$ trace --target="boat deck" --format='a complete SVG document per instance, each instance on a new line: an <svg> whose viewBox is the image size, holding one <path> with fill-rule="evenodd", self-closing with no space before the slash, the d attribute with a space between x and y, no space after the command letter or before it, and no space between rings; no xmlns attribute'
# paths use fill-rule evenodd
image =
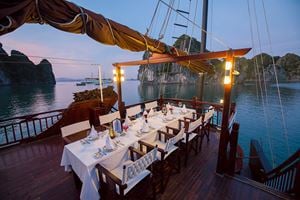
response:
<svg viewBox="0 0 300 200"><path fill-rule="evenodd" d="M60 161L63 149L63 142L60 136L52 136L52 137L26 144L19 145L5 149L0 150L0 199L79 199L80 192L76 188L72 174L65 172L63 167L60 166ZM227 177L218 177L215 173L218 145L218 140L216 132L212 132L209 144L204 140L201 152L197 155L191 154L187 168L182 167L181 173L170 176L166 189L163 195L158 195L157 199L167 200L172 199L253 199L278 199L278 197L249 185Z"/></svg>

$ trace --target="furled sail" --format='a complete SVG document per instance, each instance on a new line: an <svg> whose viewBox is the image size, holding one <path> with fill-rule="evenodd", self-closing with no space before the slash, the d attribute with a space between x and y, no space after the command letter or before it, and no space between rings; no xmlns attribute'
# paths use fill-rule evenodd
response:
<svg viewBox="0 0 300 200"><path fill-rule="evenodd" d="M147 51L160 54L186 55L186 53L169 46L157 40L148 37L126 26L106 18L102 15L93 12L68 1L62 0L0 0L0 36L13 31L25 23L33 23L48 24L53 27L63 31L80 34L87 34L88 36L101 43L109 45L116 45L123 49L126 49L132 51ZM179 64L183 65L195 72L204 72L213 73L213 69L202 61L194 61L187 62L189 61L180 62Z"/></svg>

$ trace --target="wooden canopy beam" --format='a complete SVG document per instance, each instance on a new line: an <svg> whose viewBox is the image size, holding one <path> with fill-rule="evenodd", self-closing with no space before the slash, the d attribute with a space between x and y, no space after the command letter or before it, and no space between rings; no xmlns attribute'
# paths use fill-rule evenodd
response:
<svg viewBox="0 0 300 200"><path fill-rule="evenodd" d="M183 56L179 56L163 54L154 54L153 56L146 60L130 61L126 62L115 63L112 65L121 67L132 66L142 65L153 64L165 63L176 62L186 61L197 60L206 60L215 59L226 58L226 57L228 50L225 51L211 52L196 54ZM245 48L241 49L231 49L231 50L233 57L240 57L248 53L251 49L252 48ZM205 65L204 62L203 65Z"/></svg>

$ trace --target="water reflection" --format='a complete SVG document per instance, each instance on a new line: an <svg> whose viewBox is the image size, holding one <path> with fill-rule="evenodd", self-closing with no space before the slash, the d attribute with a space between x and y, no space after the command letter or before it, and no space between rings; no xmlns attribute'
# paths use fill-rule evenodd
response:
<svg viewBox="0 0 300 200"><path fill-rule="evenodd" d="M43 110L46 105L52 105L55 99L55 85L24 85L20 86L0 86L0 97L1 99L0 104L0 108L1 112L0 115L1 119L2 119L18 115L23 115L40 112L38 111Z"/></svg>

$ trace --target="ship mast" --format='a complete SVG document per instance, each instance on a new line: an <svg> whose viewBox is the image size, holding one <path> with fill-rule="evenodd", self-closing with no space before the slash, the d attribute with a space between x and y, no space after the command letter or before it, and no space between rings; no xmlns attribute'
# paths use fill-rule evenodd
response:
<svg viewBox="0 0 300 200"><path fill-rule="evenodd" d="M208 7L208 0L203 0L202 18L201 38L201 42L200 53L204 53L206 49L207 30L207 25ZM200 101L203 101L204 85L204 77L205 79L204 73L199 73L198 83L200 91L199 98Z"/></svg>

